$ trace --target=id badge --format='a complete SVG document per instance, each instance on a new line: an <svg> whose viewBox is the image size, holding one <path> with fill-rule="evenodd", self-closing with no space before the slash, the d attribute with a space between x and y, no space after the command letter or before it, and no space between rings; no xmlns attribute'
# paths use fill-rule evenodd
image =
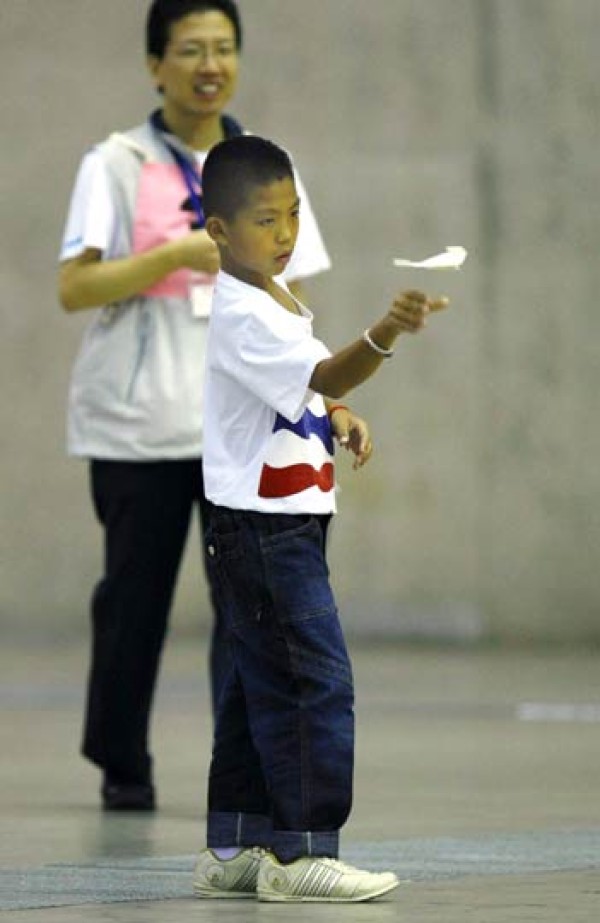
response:
<svg viewBox="0 0 600 923"><path fill-rule="evenodd" d="M190 289L190 295L192 315L197 318L209 318L211 311L212 301L214 286L210 285L192 285Z"/></svg>

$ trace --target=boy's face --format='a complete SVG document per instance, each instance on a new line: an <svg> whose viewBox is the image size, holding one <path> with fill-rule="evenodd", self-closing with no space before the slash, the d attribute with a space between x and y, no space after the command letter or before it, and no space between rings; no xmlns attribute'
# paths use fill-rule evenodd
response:
<svg viewBox="0 0 600 923"><path fill-rule="evenodd" d="M224 14L216 10L199 13L191 13L171 25L169 40L162 58L149 57L149 67L157 88L163 89L165 103L165 115L174 110L178 115L199 117L220 114L235 91L237 80L239 61L234 26Z"/></svg>
<svg viewBox="0 0 600 923"><path fill-rule="evenodd" d="M231 220L216 218L209 219L208 229L220 247L222 267L226 272L253 284L282 273L290 259L298 236L300 203L294 182L291 178L287 177L268 184L255 187L250 193L246 203Z"/></svg>

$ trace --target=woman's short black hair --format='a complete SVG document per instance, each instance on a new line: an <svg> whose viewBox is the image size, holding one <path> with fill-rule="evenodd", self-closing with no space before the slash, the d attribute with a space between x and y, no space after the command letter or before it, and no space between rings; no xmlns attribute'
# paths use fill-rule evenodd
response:
<svg viewBox="0 0 600 923"><path fill-rule="evenodd" d="M220 142L211 149L206 159L202 172L203 207L207 218L214 216L230 220L234 219L237 212L245 206L253 189L287 178L294 180L294 171L289 155L281 148L269 140L253 135L243 135Z"/></svg>
<svg viewBox="0 0 600 923"><path fill-rule="evenodd" d="M171 25L190 14L215 11L220 12L231 21L235 33L236 49L240 52L242 45L242 28L240 16L235 0L153 0L148 13L146 25L146 51L148 55L159 59L163 58L170 36Z"/></svg>

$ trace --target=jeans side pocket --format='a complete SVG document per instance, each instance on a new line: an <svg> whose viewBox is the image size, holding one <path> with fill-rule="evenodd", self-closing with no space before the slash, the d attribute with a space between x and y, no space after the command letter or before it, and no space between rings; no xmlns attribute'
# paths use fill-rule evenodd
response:
<svg viewBox="0 0 600 923"><path fill-rule="evenodd" d="M268 583L279 618L284 621L295 621L337 610L329 580L329 573L324 554L322 529L316 517L310 517L295 528L286 530L263 539L262 549Z"/></svg>

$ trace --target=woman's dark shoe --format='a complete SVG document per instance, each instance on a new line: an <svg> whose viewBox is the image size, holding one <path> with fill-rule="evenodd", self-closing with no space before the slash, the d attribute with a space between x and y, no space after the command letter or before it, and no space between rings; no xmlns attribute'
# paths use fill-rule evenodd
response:
<svg viewBox="0 0 600 923"><path fill-rule="evenodd" d="M154 811L156 807L155 790L153 784L135 784L115 782L105 779L101 789L101 793L103 809L107 811Z"/></svg>

